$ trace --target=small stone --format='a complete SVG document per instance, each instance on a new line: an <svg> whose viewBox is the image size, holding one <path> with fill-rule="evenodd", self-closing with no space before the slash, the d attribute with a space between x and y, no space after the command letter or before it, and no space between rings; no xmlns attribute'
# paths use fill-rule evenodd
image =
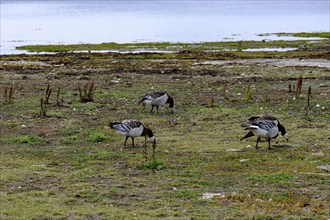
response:
<svg viewBox="0 0 330 220"><path fill-rule="evenodd" d="M249 159L242 159L238 161L242 163L243 162L249 161Z"/></svg>
<svg viewBox="0 0 330 220"><path fill-rule="evenodd" d="M324 153L321 151L314 153L311 154L314 156L324 156Z"/></svg>
<svg viewBox="0 0 330 220"><path fill-rule="evenodd" d="M316 167L319 168L317 169L328 171L326 172L330 172L330 165L321 165Z"/></svg>
<svg viewBox="0 0 330 220"><path fill-rule="evenodd" d="M241 149L227 149L226 152L241 152L243 150Z"/></svg>
<svg viewBox="0 0 330 220"><path fill-rule="evenodd" d="M202 195L202 199L213 199L211 198L215 197L225 198L225 195L221 193L203 193Z"/></svg>
<svg viewBox="0 0 330 220"><path fill-rule="evenodd" d="M254 147L250 145L246 146L246 149L251 150L255 150L255 147Z"/></svg>

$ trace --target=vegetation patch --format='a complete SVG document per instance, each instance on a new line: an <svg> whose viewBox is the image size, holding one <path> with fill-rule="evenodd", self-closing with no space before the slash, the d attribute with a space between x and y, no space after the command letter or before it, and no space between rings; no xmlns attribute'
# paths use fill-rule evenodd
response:
<svg viewBox="0 0 330 220"><path fill-rule="evenodd" d="M274 33L258 34L258 36L268 36L272 35L281 36L291 36L295 37L310 38L330 38L330 32L304 32L292 33L280 32L278 33Z"/></svg>
<svg viewBox="0 0 330 220"><path fill-rule="evenodd" d="M329 219L329 173L321 168L330 164L329 136L330 124L330 80L328 39L314 41L242 42L208 42L197 44L176 44L159 43L158 48L174 51L165 53L65 53L38 55L0 55L0 89L3 94L0 98L0 168L0 219L265 219ZM280 137L271 141L273 150L268 150L268 142L262 139L257 150L255 136L239 141L248 133L239 126L251 116L267 113L277 117L288 133L289 142ZM109 128L108 123L127 119L138 119L152 130L157 139L157 146L147 141L145 150L145 137L135 137L135 147L130 146L131 140L124 146L125 138ZM174 114L167 105L159 107L159 112L150 113L150 106L140 106L136 104L140 97L152 90L165 90L174 98ZM297 51L277 52L244 52L241 48L281 46L298 46ZM46 117L40 117L40 98L44 98L43 106L46 111ZM151 48L152 44L131 44L132 48ZM105 44L101 47L115 47L122 48L122 45Z"/></svg>
<svg viewBox="0 0 330 220"><path fill-rule="evenodd" d="M39 136L31 134L32 135L26 135L11 137L8 140L9 143L13 144L30 145L30 146L42 144L46 142L47 141L43 138Z"/></svg>
<svg viewBox="0 0 330 220"><path fill-rule="evenodd" d="M88 141L93 142L101 142L109 139L110 138L103 133L92 133L94 134L90 134L88 138Z"/></svg>
<svg viewBox="0 0 330 220"><path fill-rule="evenodd" d="M157 171L164 169L165 167L165 162L160 160L150 160L152 161L147 161L142 163L142 164L137 165L137 168L139 169L152 170L152 171L159 170Z"/></svg>

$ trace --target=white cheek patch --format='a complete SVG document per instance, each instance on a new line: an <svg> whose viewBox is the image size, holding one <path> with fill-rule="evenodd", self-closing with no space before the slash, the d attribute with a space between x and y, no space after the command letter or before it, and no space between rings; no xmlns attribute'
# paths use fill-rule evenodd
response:
<svg viewBox="0 0 330 220"><path fill-rule="evenodd" d="M285 135L282 136L287 140L289 139L288 134L286 132Z"/></svg>

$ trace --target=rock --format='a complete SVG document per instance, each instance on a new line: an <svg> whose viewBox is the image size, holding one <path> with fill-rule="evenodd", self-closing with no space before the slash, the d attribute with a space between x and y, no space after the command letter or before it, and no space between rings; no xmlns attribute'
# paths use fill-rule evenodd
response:
<svg viewBox="0 0 330 220"><path fill-rule="evenodd" d="M225 198L225 195L221 193L203 193L202 195L202 199L213 199L211 198L215 197Z"/></svg>
<svg viewBox="0 0 330 220"><path fill-rule="evenodd" d="M111 80L110 82L115 84L119 84L121 82L118 80Z"/></svg>
<svg viewBox="0 0 330 220"><path fill-rule="evenodd" d="M256 148L250 145L249 145L245 147L247 148L245 149L252 150L256 150Z"/></svg>
<svg viewBox="0 0 330 220"><path fill-rule="evenodd" d="M314 156L324 156L324 153L321 151L314 153L311 154Z"/></svg>
<svg viewBox="0 0 330 220"><path fill-rule="evenodd" d="M249 159L242 159L238 161L242 163L243 162L249 161Z"/></svg>
<svg viewBox="0 0 330 220"><path fill-rule="evenodd" d="M323 87L328 87L330 85L322 83L318 86L322 88Z"/></svg>
<svg viewBox="0 0 330 220"><path fill-rule="evenodd" d="M316 167L319 168L317 169L328 171L326 172L330 172L330 165L321 165Z"/></svg>
<svg viewBox="0 0 330 220"><path fill-rule="evenodd" d="M241 149L227 149L226 152L240 152L244 150Z"/></svg>

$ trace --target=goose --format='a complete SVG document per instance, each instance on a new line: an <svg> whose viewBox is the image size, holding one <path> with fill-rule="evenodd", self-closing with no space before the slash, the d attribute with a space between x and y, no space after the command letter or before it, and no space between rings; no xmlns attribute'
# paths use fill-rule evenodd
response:
<svg viewBox="0 0 330 220"><path fill-rule="evenodd" d="M167 92L163 91L152 91L154 92L150 92L141 97L138 103L139 104L143 103L152 105L151 112L153 112L153 108L156 106L158 113L158 107L166 104L169 104L169 109L170 107L172 114L173 112L174 105L174 101L173 99Z"/></svg>
<svg viewBox="0 0 330 220"><path fill-rule="evenodd" d="M256 150L258 148L258 144L261 138L265 138L268 142L268 149L271 149L270 143L271 139L277 138L279 132L281 132L281 134L288 142L288 135L286 131L284 126L280 123L278 119L272 116L268 115L264 115L260 116L254 116L250 117L246 123L241 124L241 125L245 130L249 130L249 132L242 138L240 140L253 136L257 136L256 146Z"/></svg>
<svg viewBox="0 0 330 220"><path fill-rule="evenodd" d="M154 145L156 142L156 138L153 134L152 130L144 126L142 122L135 120L125 120L121 122L113 122L109 124L109 127L115 130L120 134L127 137L126 138L124 144L126 146L127 141L130 136L132 140L132 147L134 147L134 138L141 136L145 136L145 142L148 135L148 137L152 140Z"/></svg>

